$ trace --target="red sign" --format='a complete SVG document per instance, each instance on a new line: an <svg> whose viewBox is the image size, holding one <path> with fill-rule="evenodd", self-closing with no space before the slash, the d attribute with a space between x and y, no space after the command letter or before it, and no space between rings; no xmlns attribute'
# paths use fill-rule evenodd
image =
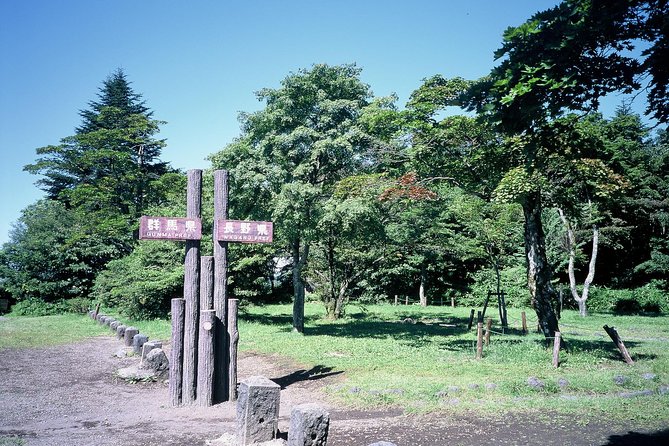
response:
<svg viewBox="0 0 669 446"><path fill-rule="evenodd" d="M221 220L217 220L217 240L221 241L249 243L271 243L273 240L273 222L257 221Z"/></svg>
<svg viewBox="0 0 669 446"><path fill-rule="evenodd" d="M163 217L141 216L140 221L139 239L167 240L201 240L201 219L193 218Z"/></svg>

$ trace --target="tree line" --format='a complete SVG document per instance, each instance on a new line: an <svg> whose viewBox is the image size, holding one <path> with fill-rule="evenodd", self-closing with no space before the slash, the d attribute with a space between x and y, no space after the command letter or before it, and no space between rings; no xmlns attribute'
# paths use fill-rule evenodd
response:
<svg viewBox="0 0 669 446"><path fill-rule="evenodd" d="M561 294L585 315L591 285L629 292L639 309L668 309L669 245L665 230L669 221L669 158L667 84L666 0L598 2L566 0L554 8L536 14L520 26L508 28L496 56L500 62L488 75L476 81L435 75L424 79L401 108L396 97L374 97L356 65L316 65L288 75L278 88L258 91L257 98L265 106L255 113L241 113L241 134L222 150L209 156L212 168L230 170L230 218L272 221L275 225L275 243L269 246L233 245L230 250L230 285L232 294L251 300L293 299L293 328L303 332L305 298L322 300L329 318L341 318L349 301L373 302L399 295L413 295L423 304L454 296L463 303L480 304L488 290L506 290L513 305L532 305L546 337L558 330L557 305ZM46 198L26 208L0 252L1 287L19 301L93 297L132 316L155 317L166 313L169 299L180 294L182 247L170 242L144 243L135 240L139 214L183 215L184 175L158 159L166 142L157 138L160 124L120 70L104 81L97 99L81 112L82 126L59 144L38 149L36 162L25 169L39 175ZM651 128L625 103L608 119L598 112L600 98L609 93L644 91L655 128ZM209 208L204 204L203 233L211 233Z"/></svg>

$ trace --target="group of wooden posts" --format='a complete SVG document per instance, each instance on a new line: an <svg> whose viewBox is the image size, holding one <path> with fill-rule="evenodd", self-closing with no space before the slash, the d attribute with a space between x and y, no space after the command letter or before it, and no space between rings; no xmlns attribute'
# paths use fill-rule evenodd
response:
<svg viewBox="0 0 669 446"><path fill-rule="evenodd" d="M214 219L213 256L201 256L201 231L202 169L188 170L187 201L187 218L171 217L142 217L140 224L140 239L181 240L186 241L185 254L184 297L171 300L172 329L169 380L169 397L171 405L176 406L196 403L203 406L237 399L237 359L238 333L237 326L238 300L229 298L227 291L227 243L218 236L218 225L224 225L234 233L233 222L239 226L239 222L227 220L228 208L228 172L221 170L214 172Z"/></svg>
<svg viewBox="0 0 669 446"><path fill-rule="evenodd" d="M483 345L489 345L492 326L492 318L487 318L485 335L483 331L483 322L489 301L492 296L497 296L501 324L503 329L508 327L508 322L506 305L504 292L495 292L489 291L484 304L483 311L477 311L477 336L476 359L481 359L483 352ZM625 362L629 364L635 364L615 328L604 325L604 329L619 350ZM561 333L556 331L553 338L552 366L557 368L559 365L559 354L561 347ZM522 310L521 314L522 334L528 334L526 313ZM474 317L476 310L471 309L468 325L468 331L472 328Z"/></svg>

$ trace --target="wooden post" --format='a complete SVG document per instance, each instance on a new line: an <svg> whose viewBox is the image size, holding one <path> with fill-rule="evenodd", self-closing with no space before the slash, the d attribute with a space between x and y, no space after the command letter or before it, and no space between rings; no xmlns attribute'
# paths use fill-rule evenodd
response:
<svg viewBox="0 0 669 446"><path fill-rule="evenodd" d="M405 305L408 305L409 303L409 299L408 295L406 296L405 297Z"/></svg>
<svg viewBox="0 0 669 446"><path fill-rule="evenodd" d="M201 312L214 309L213 306L214 280L214 256L202 256L201 259L200 284L200 310Z"/></svg>
<svg viewBox="0 0 669 446"><path fill-rule="evenodd" d="M229 401L237 401L237 356L239 336L238 325L238 299L229 299L228 304L228 321L227 325L228 333L228 337L230 341L229 364Z"/></svg>
<svg viewBox="0 0 669 446"><path fill-rule="evenodd" d="M216 324L216 320L215 309L201 311L200 316L200 328L198 344L198 366L197 370L198 374L197 383L197 404L204 407L212 406L214 399L214 344Z"/></svg>
<svg viewBox="0 0 669 446"><path fill-rule="evenodd" d="M477 340L476 359L481 359L482 357L483 343L483 322L479 320L477 323Z"/></svg>
<svg viewBox="0 0 669 446"><path fill-rule="evenodd" d="M184 332L185 300L180 298L171 300L171 322L172 326L169 377L169 397L171 406L178 406L182 404L182 399L183 343Z"/></svg>
<svg viewBox="0 0 669 446"><path fill-rule="evenodd" d="M185 311L184 334L183 386L182 395L182 403L191 404L196 400L198 327L199 307L200 240L186 240L186 248L184 286ZM201 218L202 170L198 169L188 170L187 203L187 218Z"/></svg>
<svg viewBox="0 0 669 446"><path fill-rule="evenodd" d="M618 334L614 327L608 327L608 325L604 325L604 329L616 345L620 351L626 363L632 365L634 363L622 340Z"/></svg>
<svg viewBox="0 0 669 446"><path fill-rule="evenodd" d="M561 333L556 331L554 335L553 357L552 360L553 367L557 368L559 365L559 356L561 340Z"/></svg>
<svg viewBox="0 0 669 446"><path fill-rule="evenodd" d="M527 326L527 322L526 315L525 311L522 311L521 314L522 332L523 334L527 334L528 333Z"/></svg>
<svg viewBox="0 0 669 446"><path fill-rule="evenodd" d="M499 293L500 309L500 313L502 317L502 326L506 328L508 325L507 312L505 300L505 294L506 293L503 292Z"/></svg>
<svg viewBox="0 0 669 446"><path fill-rule="evenodd" d="M453 295L451 298L451 307L454 308L455 308L455 298Z"/></svg>
<svg viewBox="0 0 669 446"><path fill-rule="evenodd" d="M214 397L215 402L227 401L229 397L228 379L229 355L229 342L226 329L228 305L227 286L227 257L228 243L216 240L218 220L228 219L228 170L216 170L214 174L214 297L213 307L216 312L217 322L215 345L215 362Z"/></svg>
<svg viewBox="0 0 669 446"><path fill-rule="evenodd" d="M475 309L471 309L470 315L468 323L468 330L470 330L472 326L475 312Z"/></svg>
<svg viewBox="0 0 669 446"><path fill-rule="evenodd" d="M488 318L486 322L485 342L486 347L488 344L489 346L491 332L492 324L492 318Z"/></svg>
<svg viewBox="0 0 669 446"><path fill-rule="evenodd" d="M100 305L102 305L98 302L96 305L94 312L92 316L93 319L96 320L99 313Z"/></svg>
<svg viewBox="0 0 669 446"><path fill-rule="evenodd" d="M398 304L398 296L397 294L393 297L395 298L394 301L394 305L397 306Z"/></svg>

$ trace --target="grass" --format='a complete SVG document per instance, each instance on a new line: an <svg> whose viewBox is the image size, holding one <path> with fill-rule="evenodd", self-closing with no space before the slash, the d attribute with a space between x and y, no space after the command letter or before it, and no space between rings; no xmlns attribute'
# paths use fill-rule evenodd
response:
<svg viewBox="0 0 669 446"><path fill-rule="evenodd" d="M391 406L404 408L409 413L474 411L491 416L529 411L535 415L546 410L567 414L582 422L592 418L621 419L649 426L669 424L669 395L659 393L660 388L669 384L669 317L631 316L597 314L582 318L575 312L565 311L559 325L569 348L561 352L559 369L551 366L552 349L539 333L533 332L523 335L520 331L520 309L509 309L510 328L503 330L494 324L490 345L485 347L483 359L475 360L475 329L467 330L469 310L465 308L374 305L365 307L349 305L347 317L338 321L322 320L323 308L318 304L306 304L305 335L293 333L291 305L245 306L240 313L240 350L279 355L292 359L298 367L313 372L312 379L332 373L341 374L340 380L324 389L335 399L348 406L363 408ZM64 315L39 318L9 318L0 323L0 347L27 347L72 342L86 337L110 333L107 329L83 316ZM135 325L152 339L169 340L170 322L158 320L149 322L123 321L128 325ZM635 361L633 367L623 363L619 353L602 328L604 324L616 327ZM619 394L637 392L650 389L654 395L623 398ZM545 386L538 390L527 385L530 376L541 380ZM536 315L527 309L529 327L536 326ZM624 384L616 384L615 377L625 376ZM495 307L489 308L488 316L496 316ZM418 323L403 323L407 317ZM569 383L566 387L560 386L560 379Z"/></svg>

